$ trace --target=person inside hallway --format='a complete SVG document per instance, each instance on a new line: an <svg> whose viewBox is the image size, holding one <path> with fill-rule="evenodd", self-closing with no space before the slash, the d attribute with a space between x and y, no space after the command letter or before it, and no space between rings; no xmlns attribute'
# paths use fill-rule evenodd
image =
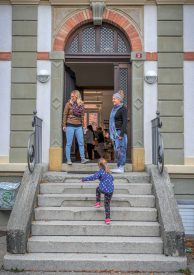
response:
<svg viewBox="0 0 194 275"><path fill-rule="evenodd" d="M117 167L118 168L110 170L114 173L124 173L124 168L126 161L127 141L127 110L125 106L123 104L124 94L122 90L121 90L114 94L113 95L112 101L113 103L113 107L110 116L109 124L110 138L112 139L114 146L114 152L117 163Z"/></svg>
<svg viewBox="0 0 194 275"><path fill-rule="evenodd" d="M102 129L102 127L98 127L97 130L97 139L98 145L97 143L96 149L101 159L103 157L104 153L104 141L105 141L104 139L104 135Z"/></svg>
<svg viewBox="0 0 194 275"><path fill-rule="evenodd" d="M88 125L87 128L86 136L85 140L86 138L87 151L89 160L92 160L93 158L93 151L95 142L95 138L94 131L92 125Z"/></svg>
<svg viewBox="0 0 194 275"><path fill-rule="evenodd" d="M71 97L69 101L66 104L64 109L63 118L63 130L66 134L66 156L67 164L72 166L72 162L70 156L71 148L74 135L75 134L78 143L81 160L81 163L84 164L89 161L85 158L84 145L83 129L84 123L84 104L81 98L81 93L77 90L73 90L71 93Z"/></svg>
<svg viewBox="0 0 194 275"><path fill-rule="evenodd" d="M101 158L98 163L99 169L95 174L82 178L82 182L87 181L101 180L100 181L99 185L96 189L96 202L95 207L98 208L101 206L101 194L104 194L104 198L105 216L105 222L106 224L110 224L110 203L114 190L114 179L112 175L111 176L110 171L108 167L107 162L105 159Z"/></svg>

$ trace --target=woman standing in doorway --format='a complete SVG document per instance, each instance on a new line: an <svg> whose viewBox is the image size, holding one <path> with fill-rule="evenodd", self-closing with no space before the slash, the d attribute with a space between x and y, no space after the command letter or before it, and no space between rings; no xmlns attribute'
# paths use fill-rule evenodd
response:
<svg viewBox="0 0 194 275"><path fill-rule="evenodd" d="M114 94L113 95L112 101L113 103L113 107L110 116L109 125L110 137L112 140L114 144L114 151L115 157L117 161L117 167L118 168L110 170L114 173L124 173L124 168L126 161L127 141L127 110L125 106L123 104L124 92L121 90Z"/></svg>
<svg viewBox="0 0 194 275"><path fill-rule="evenodd" d="M73 90L71 93L71 97L69 101L66 104L64 109L63 118L63 131L66 132L66 156L67 164L72 166L72 162L70 157L70 153L73 139L75 133L79 147L79 150L81 159L81 163L84 164L89 161L85 158L84 145L83 129L84 125L84 104L81 98L81 93L77 90Z"/></svg>

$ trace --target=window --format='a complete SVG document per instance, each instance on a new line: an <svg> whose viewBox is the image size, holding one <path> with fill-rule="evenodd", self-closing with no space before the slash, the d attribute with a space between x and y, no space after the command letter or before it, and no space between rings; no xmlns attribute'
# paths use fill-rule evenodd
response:
<svg viewBox="0 0 194 275"><path fill-rule="evenodd" d="M185 234L192 235L194 235L194 201L190 202L191 201L178 201L178 204L179 212L181 216L183 224L185 230Z"/></svg>
<svg viewBox="0 0 194 275"><path fill-rule="evenodd" d="M106 23L101 26L95 26L91 24L86 26L82 27L75 32L70 40L67 45L66 54L73 55L79 54L86 55L101 55L114 54L123 55L130 54L130 46L125 36L121 31Z"/></svg>

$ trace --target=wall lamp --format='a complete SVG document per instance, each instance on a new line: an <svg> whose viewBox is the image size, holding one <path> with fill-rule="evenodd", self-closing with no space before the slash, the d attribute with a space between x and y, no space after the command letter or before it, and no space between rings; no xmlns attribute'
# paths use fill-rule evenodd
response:
<svg viewBox="0 0 194 275"><path fill-rule="evenodd" d="M157 73L155 71L151 70L150 70L146 72L144 78L145 81L149 84L153 84L157 82Z"/></svg>
<svg viewBox="0 0 194 275"><path fill-rule="evenodd" d="M39 71L37 75L37 77L38 81L42 83L46 83L50 78L50 74L49 74L48 70L43 69Z"/></svg>

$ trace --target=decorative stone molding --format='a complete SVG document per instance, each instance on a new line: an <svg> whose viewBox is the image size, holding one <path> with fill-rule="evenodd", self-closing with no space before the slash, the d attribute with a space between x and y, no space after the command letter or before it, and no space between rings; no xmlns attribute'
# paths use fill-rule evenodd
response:
<svg viewBox="0 0 194 275"><path fill-rule="evenodd" d="M156 4L160 5L164 4L165 5L170 5L174 4L175 5L194 4L194 0L121 0L123 1L117 0L118 1L112 0L106 0L106 5L109 6L122 6L133 5L137 6L148 5L152 5ZM69 0L64 2L64 0L1 0L0 5L7 4L40 4L38 3L43 4L58 6L88 6L88 0Z"/></svg>
<svg viewBox="0 0 194 275"><path fill-rule="evenodd" d="M120 13L113 10L109 9L106 8L103 15L103 21L114 25L123 31L130 42L131 44L132 51L142 51L143 46L142 45L142 39L137 29L127 17ZM90 9L86 9L75 13L65 21L55 37L53 44L53 50L56 51L64 51L64 49L69 37L72 33L75 30L82 25L92 21L92 13Z"/></svg>
<svg viewBox="0 0 194 275"><path fill-rule="evenodd" d="M138 99L137 97L134 103L134 106L136 109L138 111L143 108L143 100L142 99L138 97Z"/></svg>
<svg viewBox="0 0 194 275"><path fill-rule="evenodd" d="M141 36L143 36L143 30L144 24L143 20L144 16L144 7L142 6L135 7L133 6L129 6L129 4L126 8L126 6L122 7L124 6L111 7L111 9L116 11L117 12L121 13L125 16L128 17L132 24L138 29Z"/></svg>
<svg viewBox="0 0 194 275"><path fill-rule="evenodd" d="M36 5L40 3L40 0L10 0L10 3L14 5L18 4L27 5Z"/></svg>
<svg viewBox="0 0 194 275"><path fill-rule="evenodd" d="M54 52L50 52L49 56L50 60L64 60L65 57L64 52L65 51L52 51Z"/></svg>
<svg viewBox="0 0 194 275"><path fill-rule="evenodd" d="M51 64L51 72L52 70L51 76L52 74L51 83L52 92L51 97L51 134L50 141L51 147L62 147L62 129L61 131L62 123L62 119L61 115L63 111L63 91L64 71L64 62L61 58L61 60L53 60Z"/></svg>
<svg viewBox="0 0 194 275"><path fill-rule="evenodd" d="M143 120L144 114L143 85L144 85L143 81L144 67L144 61L140 60L136 61L135 59L132 63L132 80L133 78L132 85L132 114L133 112L132 121L132 143L133 141L132 147L135 147L136 150L134 152L133 163L135 162L139 162L138 158L142 159L143 160L142 156L144 155L143 151L137 149L139 148L139 149L144 147L144 124ZM144 168L142 167L144 166L140 165L141 169Z"/></svg>
<svg viewBox="0 0 194 275"><path fill-rule="evenodd" d="M53 37L55 37L63 25L64 22L70 17L74 14L81 11L82 10L86 8L84 7L55 7L53 8L52 27L52 33Z"/></svg>
<svg viewBox="0 0 194 275"><path fill-rule="evenodd" d="M90 5L92 9L93 17L93 21L94 25L102 25L102 21L103 13L105 6L104 0L90 0Z"/></svg>
<svg viewBox="0 0 194 275"><path fill-rule="evenodd" d="M106 5L110 6L111 5L118 6L135 5L135 6L140 5L144 5L163 4L194 4L194 0L106 0ZM64 2L64 0L44 0L44 2L50 2L52 6L53 5L67 5L65 6L72 5L88 5L88 0L69 0Z"/></svg>

